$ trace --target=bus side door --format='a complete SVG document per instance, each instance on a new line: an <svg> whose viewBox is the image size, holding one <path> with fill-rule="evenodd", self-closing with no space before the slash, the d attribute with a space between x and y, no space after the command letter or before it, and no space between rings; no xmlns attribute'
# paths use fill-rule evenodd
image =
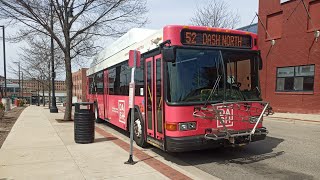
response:
<svg viewBox="0 0 320 180"><path fill-rule="evenodd" d="M163 75L162 70L162 59L160 54L156 56L152 57L146 59L145 67L146 89L145 87L146 111L145 116L146 122L147 136L147 140L149 143L163 147L164 134L163 103L163 83L162 79Z"/></svg>

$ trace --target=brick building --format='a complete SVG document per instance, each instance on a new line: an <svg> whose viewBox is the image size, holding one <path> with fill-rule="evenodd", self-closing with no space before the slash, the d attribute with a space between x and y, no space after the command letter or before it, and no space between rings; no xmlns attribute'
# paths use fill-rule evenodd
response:
<svg viewBox="0 0 320 180"><path fill-rule="evenodd" d="M23 83L22 80L20 81L21 85L21 88L23 85L23 92L25 93L29 92L33 92L38 91L38 81L36 80L30 79L32 80L23 80ZM65 92L66 90L66 86L65 81L56 80L55 83L55 91L58 92ZM39 83L39 90L42 91L44 85L44 90L47 91L48 91L48 86L46 85L50 82L48 80L40 80ZM16 84L20 83L19 82L19 80L17 79L8 79L12 82ZM50 81L51 84L51 79Z"/></svg>
<svg viewBox="0 0 320 180"><path fill-rule="evenodd" d="M282 112L311 113L320 113L320 36L318 40L317 38L320 28L320 0L259 0L259 15L262 21L258 26L258 42L263 61L263 69L260 74L262 95L265 100L270 102L275 111ZM262 23L265 25L268 33L264 30ZM307 10L310 13L311 21L308 17ZM270 40L276 40L273 46Z"/></svg>
<svg viewBox="0 0 320 180"><path fill-rule="evenodd" d="M83 102L87 101L86 94L86 87L87 83L86 72L88 68L82 68L77 71L73 73L72 72L73 86L73 101L82 102Z"/></svg>

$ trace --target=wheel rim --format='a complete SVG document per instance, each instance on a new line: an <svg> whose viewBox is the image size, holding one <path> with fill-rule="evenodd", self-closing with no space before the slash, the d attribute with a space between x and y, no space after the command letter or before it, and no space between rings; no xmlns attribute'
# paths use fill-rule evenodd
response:
<svg viewBox="0 0 320 180"><path fill-rule="evenodd" d="M142 127L140 119L136 119L134 125L134 132L137 137L140 138L142 134Z"/></svg>

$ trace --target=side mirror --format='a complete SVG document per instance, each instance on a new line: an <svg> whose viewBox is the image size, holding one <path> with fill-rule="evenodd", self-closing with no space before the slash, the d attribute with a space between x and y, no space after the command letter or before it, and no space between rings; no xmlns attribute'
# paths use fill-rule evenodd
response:
<svg viewBox="0 0 320 180"><path fill-rule="evenodd" d="M169 62L174 62L175 60L175 50L174 48L170 46L171 47L163 47L162 52L162 57L164 61Z"/></svg>

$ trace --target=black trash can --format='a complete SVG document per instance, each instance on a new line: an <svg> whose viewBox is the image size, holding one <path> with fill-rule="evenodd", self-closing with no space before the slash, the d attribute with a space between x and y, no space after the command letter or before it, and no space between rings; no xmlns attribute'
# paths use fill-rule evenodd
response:
<svg viewBox="0 0 320 180"><path fill-rule="evenodd" d="M74 103L75 108L74 119L74 134L75 142L78 143L85 144L94 142L95 134L95 124L94 119L95 121L94 107L94 103L86 102L83 102L79 103ZM81 109L81 106L86 106L90 108L83 109Z"/></svg>

